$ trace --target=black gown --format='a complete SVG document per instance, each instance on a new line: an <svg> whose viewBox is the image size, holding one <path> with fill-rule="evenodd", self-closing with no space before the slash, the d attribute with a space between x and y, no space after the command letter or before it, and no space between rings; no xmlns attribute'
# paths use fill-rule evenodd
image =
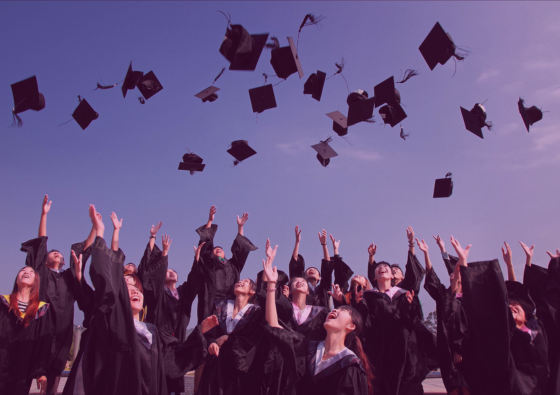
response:
<svg viewBox="0 0 560 395"><path fill-rule="evenodd" d="M454 389L462 387L469 387L467 380L468 374L469 357L468 354L470 348L468 343L470 336L467 319L462 304L462 297L458 297L441 283L434 269L428 270L424 287L436 304L437 320L437 346L439 361L443 382L448 393L452 392ZM453 359L455 351L463 357L462 362L456 365L454 364Z"/></svg>
<svg viewBox="0 0 560 395"><path fill-rule="evenodd" d="M515 330L515 324L512 317L503 276L497 260L469 263L468 267L460 266L463 295L463 304L471 335L473 373L472 380L469 380L469 389L472 394L512 395L521 394L522 391L511 352L510 342Z"/></svg>
<svg viewBox="0 0 560 395"><path fill-rule="evenodd" d="M187 339L186 332L190 319L192 302L196 296L198 276L196 270L190 273L187 281L176 288L180 299L175 298L165 284L165 280L168 267L168 256L163 256L160 249L155 244L152 251L148 243L138 268L138 273L143 285L144 303L147 308L147 316L144 321L153 325L163 332L178 339L181 344ZM184 392L184 377L173 380L169 378L167 382L168 391L177 393Z"/></svg>
<svg viewBox="0 0 560 395"><path fill-rule="evenodd" d="M306 299L306 304L316 306L329 307L329 295L328 293L331 289L331 285L333 282L333 274L335 267L335 258L329 261L322 259L321 264L321 279L316 287L313 287L308 281L309 287L309 294ZM305 278L305 263L304 258L300 255L298 255L298 259L294 260L292 256L289 265L289 276L291 280L296 277ZM341 263L337 259L336 263Z"/></svg>
<svg viewBox="0 0 560 395"><path fill-rule="evenodd" d="M52 343L52 328L47 312L51 306L42 302L34 318L30 320L28 327L23 327L22 318L16 316L14 311L10 311L9 295L0 295L0 395L25 395L29 393L33 378L46 375Z"/></svg>
<svg viewBox="0 0 560 395"><path fill-rule="evenodd" d="M196 230L200 237L199 245L204 241L205 243L201 250L200 257L200 262L191 269L191 273L197 273L200 277L198 288L198 305L197 312L199 324L214 312L214 302L217 300L230 300L236 298L233 292L235 284L240 281L240 274L246 262L249 253L257 249L247 238L239 234L236 237L231 247L232 257L223 261L216 257L212 257L212 251L214 248L214 237L218 226L214 224L209 228L202 226Z"/></svg>
<svg viewBox="0 0 560 395"><path fill-rule="evenodd" d="M145 336L137 332L131 308L127 284L124 279L122 268L125 257L122 251L115 252L109 249L102 238L96 237L92 247L92 261L90 269L90 275L95 291L95 300L88 338L83 355L82 363L83 383L86 395L167 395L166 376L173 378L181 377L198 365L207 352L207 345L198 326L183 344L179 343L177 339L160 331L151 324L145 324L152 337L151 347Z"/></svg>
<svg viewBox="0 0 560 395"><path fill-rule="evenodd" d="M523 283L528 289L530 295L536 306L536 312L539 319L546 334L548 343L548 358L550 373L546 394L553 395L560 393L560 260L557 258L552 258L549 263L548 269L536 265L526 266L524 274Z"/></svg>
<svg viewBox="0 0 560 395"><path fill-rule="evenodd" d="M57 272L49 269L46 264L48 254L47 243L48 237L41 237L22 243L21 250L26 253L26 265L31 267L39 273L41 278L41 300L48 302L50 306L48 316L54 331L54 336L50 360L48 365L47 374L51 377L59 376L65 368L72 342L73 334L74 305L79 286L75 277L73 264L68 269Z"/></svg>
<svg viewBox="0 0 560 395"><path fill-rule="evenodd" d="M218 358L214 355L207 356L198 389L198 395L223 395L256 394L260 391L263 372L265 351L262 344L264 312L259 306L248 304L234 328L228 330L228 324L232 321L231 312L228 313L228 303L232 309L233 300L215 301L216 315L220 324L205 334L208 346L222 335L228 334L228 340L221 346Z"/></svg>

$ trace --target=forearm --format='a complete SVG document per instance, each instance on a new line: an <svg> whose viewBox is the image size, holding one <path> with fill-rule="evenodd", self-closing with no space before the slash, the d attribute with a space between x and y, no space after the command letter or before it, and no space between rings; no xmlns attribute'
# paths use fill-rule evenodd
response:
<svg viewBox="0 0 560 395"><path fill-rule="evenodd" d="M532 261L532 256L528 255L527 254L526 261L526 266L527 266L531 267Z"/></svg>
<svg viewBox="0 0 560 395"><path fill-rule="evenodd" d="M296 242L294 248L293 253L292 255L293 259L297 261L299 253L299 242Z"/></svg>
<svg viewBox="0 0 560 395"><path fill-rule="evenodd" d="M150 251L154 251L153 250L155 243L155 236L151 237L150 237L149 241L149 245Z"/></svg>
<svg viewBox="0 0 560 395"><path fill-rule="evenodd" d="M322 244L323 254L323 259L327 261L330 261L330 257L326 243L323 246Z"/></svg>
<svg viewBox="0 0 560 395"><path fill-rule="evenodd" d="M508 273L508 280L511 281L516 281L516 278L513 266L513 264L506 264Z"/></svg>
<svg viewBox="0 0 560 395"><path fill-rule="evenodd" d="M265 316L268 323L271 327L280 327L278 320L277 312L276 307L275 288L278 284L274 282L268 282L267 285L266 308L265 312Z"/></svg>
<svg viewBox="0 0 560 395"><path fill-rule="evenodd" d="M243 225L239 225L241 226L238 226L238 233L242 236L244 236L243 231Z"/></svg>
<svg viewBox="0 0 560 395"><path fill-rule="evenodd" d="M412 252L410 253L415 254L414 243L415 242L410 243L412 242L409 242L409 252Z"/></svg>
<svg viewBox="0 0 560 395"><path fill-rule="evenodd" d="M428 251L427 251L425 252L424 253L425 263L426 269L427 271L432 269L432 265L430 259Z"/></svg>
<svg viewBox="0 0 560 395"><path fill-rule="evenodd" d="M368 265L372 265L374 262L374 255L369 255L368 261Z"/></svg>
<svg viewBox="0 0 560 395"><path fill-rule="evenodd" d="M38 237L43 237L47 236L47 227L46 229L47 223L47 215L46 213L42 213L40 218L40 222L38 234Z"/></svg>
<svg viewBox="0 0 560 395"><path fill-rule="evenodd" d="M96 234L95 228L92 227L92 228L89 234L84 243L84 247L83 250L85 250L90 246L92 245L94 240L95 240Z"/></svg>
<svg viewBox="0 0 560 395"><path fill-rule="evenodd" d="M114 228L113 235L112 234L111 249L114 251L118 251L119 247L119 235L120 229L116 228Z"/></svg>

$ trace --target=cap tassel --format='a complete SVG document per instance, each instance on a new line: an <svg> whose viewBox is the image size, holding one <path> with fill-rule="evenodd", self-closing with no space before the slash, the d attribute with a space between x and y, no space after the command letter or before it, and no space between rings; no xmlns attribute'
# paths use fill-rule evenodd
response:
<svg viewBox="0 0 560 395"><path fill-rule="evenodd" d="M217 12L221 13L226 19L228 23L228 28L231 24L231 17L229 13L227 15L223 12L218 10Z"/></svg>
<svg viewBox="0 0 560 395"><path fill-rule="evenodd" d="M407 81L411 78L415 76L419 75L419 72L415 70L411 69L407 69L404 74L404 75L400 82L399 80L397 83L401 84L406 82Z"/></svg>
<svg viewBox="0 0 560 395"><path fill-rule="evenodd" d="M214 80L212 84L213 86L214 84L222 75L226 69L225 66Z"/></svg>
<svg viewBox="0 0 560 395"><path fill-rule="evenodd" d="M405 133L404 130L404 129L401 124L400 137L404 140L406 140L407 136L408 138L410 134L409 133Z"/></svg>
<svg viewBox="0 0 560 395"><path fill-rule="evenodd" d="M110 89L115 87L119 84L125 80L123 80L115 84L111 85L102 85L99 83L97 83L97 88L93 90L103 89L102 90Z"/></svg>
<svg viewBox="0 0 560 395"><path fill-rule="evenodd" d="M265 47L269 49L275 49L280 48L280 44L278 39L275 37L271 37L270 40L274 41L271 43L266 43Z"/></svg>
<svg viewBox="0 0 560 395"><path fill-rule="evenodd" d="M312 14L307 14L304 18L304 19L299 29L298 34L296 49L298 50L299 48L299 36L302 29L306 26L318 25L324 18L322 15L316 16Z"/></svg>
<svg viewBox="0 0 560 395"><path fill-rule="evenodd" d="M138 99L141 104L145 104L145 99L142 97L138 97Z"/></svg>
<svg viewBox="0 0 560 395"><path fill-rule="evenodd" d="M349 95L350 93L348 83L342 72L345 66L346 62L346 61L343 56L338 64L335 61L335 66L336 66L338 70L332 75L325 80L327 80L333 77L338 74L340 74L344 80L345 81L348 93Z"/></svg>
<svg viewBox="0 0 560 395"><path fill-rule="evenodd" d="M22 127L23 123L23 122L19 116L15 111L15 108L13 108L12 111L13 120L12 127Z"/></svg>

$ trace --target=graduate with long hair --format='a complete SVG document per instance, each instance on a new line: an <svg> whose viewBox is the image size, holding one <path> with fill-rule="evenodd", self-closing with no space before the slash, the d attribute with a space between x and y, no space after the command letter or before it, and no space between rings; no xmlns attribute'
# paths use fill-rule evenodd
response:
<svg viewBox="0 0 560 395"><path fill-rule="evenodd" d="M24 267L17 274L11 294L7 295L0 295L0 395L24 395L29 393L33 379L36 378L38 388L43 395L46 390L47 380L46 376L52 343L51 322L45 315L50 306L40 299L40 276L32 267Z"/></svg>

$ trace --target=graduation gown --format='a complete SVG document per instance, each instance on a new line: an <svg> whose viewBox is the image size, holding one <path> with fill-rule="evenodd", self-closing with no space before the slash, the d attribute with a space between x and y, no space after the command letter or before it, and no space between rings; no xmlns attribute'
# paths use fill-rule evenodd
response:
<svg viewBox="0 0 560 395"><path fill-rule="evenodd" d="M195 270L190 273L187 281L176 288L180 299L175 298L165 284L165 280L168 267L168 256L163 256L161 250L155 244L152 251L148 243L138 268L138 272L142 282L144 293L144 304L147 308L147 316L144 321L153 325L165 333L178 339L182 344L186 339L186 333L190 318L192 302L196 296L198 277ZM174 392L179 393L184 391L184 380L182 377L175 380L168 379L167 385L169 393Z"/></svg>
<svg viewBox="0 0 560 395"><path fill-rule="evenodd" d="M511 352L510 343L515 327L509 305L504 279L497 260L490 261L469 263L468 267L460 266L463 295L463 306L469 325L472 342L472 363L474 367L472 380L469 381L469 391L474 394L510 395L521 394L522 389L516 373L515 365Z"/></svg>
<svg viewBox="0 0 560 395"><path fill-rule="evenodd" d="M537 316L542 324L548 343L548 356L550 375L546 394L551 395L560 393L560 260L557 258L552 258L547 269L533 264L525 267L523 283L528 289L531 297L535 303Z"/></svg>
<svg viewBox="0 0 560 395"><path fill-rule="evenodd" d="M467 380L468 373L465 374L470 362L468 354L470 348L468 344L470 336L467 319L462 304L462 298L458 297L441 283L434 269L428 270L424 287L436 304L437 320L437 347L439 363L443 382L448 393L459 387L469 387ZM455 365L453 362L454 352L456 352L463 357L462 363Z"/></svg>
<svg viewBox="0 0 560 395"><path fill-rule="evenodd" d="M46 264L48 254L47 243L48 237L40 237L23 243L20 250L26 253L26 265L31 267L39 273L41 278L40 292L41 300L45 300L50 305L48 315L54 331L53 346L48 367L49 373L59 376L65 368L72 342L73 334L74 305L78 291L78 285L72 264L68 269L56 272L48 268Z"/></svg>
<svg viewBox="0 0 560 395"><path fill-rule="evenodd" d="M218 226L214 224L209 228L205 228L205 224L196 230L200 237L199 245L204 242L205 243L201 250L200 261L197 265L193 265L191 272L198 270L200 277L198 289L198 305L197 312L199 324L214 312L214 301L219 300L230 300L236 298L233 292L235 284L240 281L240 274L246 262L249 253L257 249L249 239L239 234L238 233L231 247L232 257L223 261L216 257L211 256L214 245L214 238Z"/></svg>
<svg viewBox="0 0 560 395"><path fill-rule="evenodd" d="M417 382L416 377L418 361L418 348L414 325L416 314L414 303L410 304L406 298L406 290L399 287L392 287L394 294L392 298L386 293L382 293L375 290L365 291L363 300L365 308L360 310L364 316L364 350L372 366L374 378L373 382L374 392L379 395L394 395L417 394L423 393L422 387Z"/></svg>
<svg viewBox="0 0 560 395"><path fill-rule="evenodd" d="M0 295L0 395L24 395L29 393L32 379L46 374L49 360L52 342L52 331L51 322L46 314L50 306L44 302L40 302L38 311L27 327L22 326L22 317L17 317L14 312L10 311L10 295Z"/></svg>
<svg viewBox="0 0 560 395"><path fill-rule="evenodd" d="M102 238L96 237L92 247L92 262L90 268L90 275L95 291L94 309L88 331L90 331L83 355L82 364L83 383L86 395L129 395L163 395L167 394L165 377L178 378L198 365L207 352L206 342L198 326L183 344L179 343L177 339L157 329L152 324L147 324L147 330L151 333L152 342L150 346L146 336L137 333L131 309L128 288L123 276L122 267L125 257L122 251L115 252L109 249Z"/></svg>
<svg viewBox="0 0 560 395"><path fill-rule="evenodd" d="M329 307L329 295L328 293L331 289L331 285L333 282L333 275L335 264L335 258L329 261L322 259L321 264L321 279L318 285L314 287L308 282L310 292L306 299L306 304L316 306ZM297 277L305 278L305 262L302 256L298 254L298 259L294 260L292 256L289 265L289 275L290 279Z"/></svg>
<svg viewBox="0 0 560 395"><path fill-rule="evenodd" d="M222 335L228 335L228 339L220 348L219 356L209 355L206 360L198 389L198 393L202 395L224 395L257 394L261 386L265 354L261 345L263 331L264 311L258 305L248 304L236 317L232 317L233 300L215 301L216 315L220 324L205 334L208 346Z"/></svg>

